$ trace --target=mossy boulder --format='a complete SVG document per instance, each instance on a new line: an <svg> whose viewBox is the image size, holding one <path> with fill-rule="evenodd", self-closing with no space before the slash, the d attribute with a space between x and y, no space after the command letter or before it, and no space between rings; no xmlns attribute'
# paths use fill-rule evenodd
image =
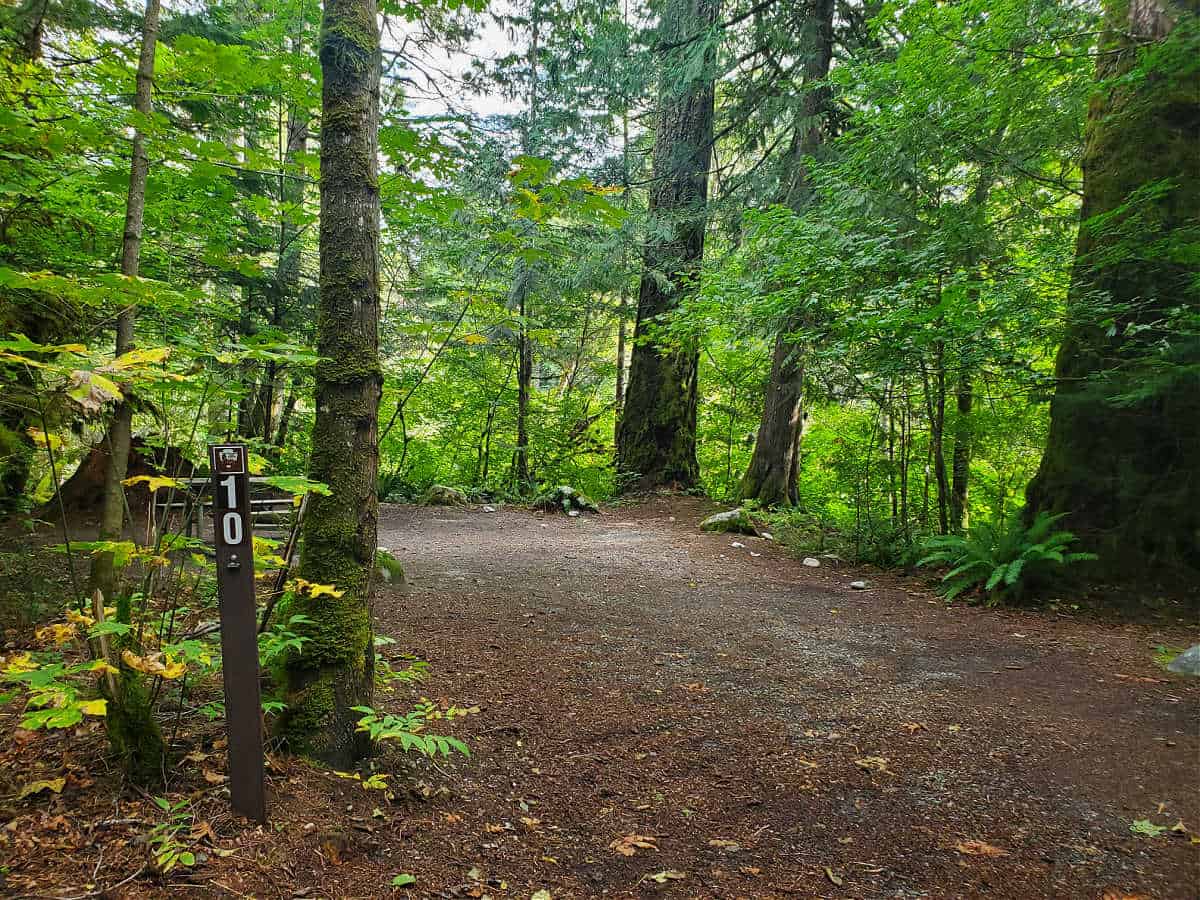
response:
<svg viewBox="0 0 1200 900"><path fill-rule="evenodd" d="M468 499L465 493L455 488L443 485L435 484L428 489L423 496L422 501L423 505L440 506L466 506Z"/></svg>
<svg viewBox="0 0 1200 900"><path fill-rule="evenodd" d="M586 495L570 486L560 485L539 495L532 503L535 508L550 511L560 510L569 515L584 512L599 513L599 507Z"/></svg>
<svg viewBox="0 0 1200 900"><path fill-rule="evenodd" d="M376 550L376 578L383 584L403 584L405 575L403 566L395 556L385 548L381 547Z"/></svg>
<svg viewBox="0 0 1200 900"><path fill-rule="evenodd" d="M757 535L757 530L752 520L745 510L739 507L735 509L715 514L702 521L700 527L702 531L721 533L734 533L752 535Z"/></svg>

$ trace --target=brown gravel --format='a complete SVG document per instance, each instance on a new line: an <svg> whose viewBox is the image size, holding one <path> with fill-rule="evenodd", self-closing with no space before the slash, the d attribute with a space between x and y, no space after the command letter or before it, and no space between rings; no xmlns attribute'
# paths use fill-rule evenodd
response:
<svg viewBox="0 0 1200 900"><path fill-rule="evenodd" d="M912 581L826 564L807 569L764 539L698 534L696 524L712 507L697 500L664 498L574 519L518 510L384 508L379 538L408 568L409 586L381 591L376 607L377 630L429 660L432 677L421 690L482 711L445 727L471 744L472 758L422 769L396 804L298 761L279 762L271 778L272 827L256 833L219 816L220 798L198 799L227 855L211 858L186 881L127 884L118 896L387 897L392 875L411 872L418 881L394 896L526 898L544 888L553 897L1013 897L1195 897L1200 883L1200 844L1182 832L1150 839L1129 833L1134 819L1200 832L1200 684L1172 677L1152 663L1153 648L1200 640L1196 628L1106 624L1076 617L945 605ZM96 865L94 840L76 861L110 885L119 878ZM610 846L631 834L650 845L625 856ZM847 583L865 576L872 589L852 592Z"/></svg>

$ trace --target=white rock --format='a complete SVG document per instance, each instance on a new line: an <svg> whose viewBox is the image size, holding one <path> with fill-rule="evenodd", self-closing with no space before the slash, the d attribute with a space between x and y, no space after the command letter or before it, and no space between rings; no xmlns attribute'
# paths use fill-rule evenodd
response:
<svg viewBox="0 0 1200 900"><path fill-rule="evenodd" d="M580 511L576 509L572 509L567 512L568 517L574 518L580 516Z"/></svg>
<svg viewBox="0 0 1200 900"><path fill-rule="evenodd" d="M820 567L821 563L817 558L811 557L807 557L803 559L802 564L807 567L811 567L813 568Z"/></svg>
<svg viewBox="0 0 1200 900"><path fill-rule="evenodd" d="M1169 671L1179 674L1195 676L1200 676L1200 643L1181 653L1166 667Z"/></svg>
<svg viewBox="0 0 1200 900"><path fill-rule="evenodd" d="M481 510L486 513L492 513L496 512L496 508L490 505L484 505Z"/></svg>
<svg viewBox="0 0 1200 900"><path fill-rule="evenodd" d="M747 534L754 534L755 532L752 524L741 508L738 508L724 512L715 514L705 519L700 525L701 531L720 532L729 532Z"/></svg>
<svg viewBox="0 0 1200 900"><path fill-rule="evenodd" d="M745 546L742 542L733 541L730 546L734 548L744 548Z"/></svg>
<svg viewBox="0 0 1200 900"><path fill-rule="evenodd" d="M857 581L853 581L849 583L849 587L854 590L868 590L868 582L860 580Z"/></svg>
<svg viewBox="0 0 1200 900"><path fill-rule="evenodd" d="M764 539L770 541L774 540L773 534L763 531L760 536Z"/></svg>
<svg viewBox="0 0 1200 900"><path fill-rule="evenodd" d="M762 554L757 552L751 551L750 552L749 556L754 557L761 557Z"/></svg>

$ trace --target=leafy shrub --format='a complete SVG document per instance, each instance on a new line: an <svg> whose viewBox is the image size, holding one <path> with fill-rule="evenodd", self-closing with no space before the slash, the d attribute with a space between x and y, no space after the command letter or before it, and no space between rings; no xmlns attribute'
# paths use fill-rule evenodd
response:
<svg viewBox="0 0 1200 900"><path fill-rule="evenodd" d="M945 535L932 538L925 542L926 555L917 566L944 566L950 569L942 578L942 594L948 601L969 590L977 590L989 606L1004 601L1021 601L1032 586L1055 569L1071 563L1097 559L1093 553L1066 551L1076 538L1071 532L1052 529L1065 514L1051 515L1041 512L1027 529L1018 520L1008 524L988 524L972 529L965 535Z"/></svg>

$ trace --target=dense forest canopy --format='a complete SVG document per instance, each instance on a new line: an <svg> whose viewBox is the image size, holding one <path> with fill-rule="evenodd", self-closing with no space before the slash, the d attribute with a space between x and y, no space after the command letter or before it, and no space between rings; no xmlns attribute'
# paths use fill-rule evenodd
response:
<svg viewBox="0 0 1200 900"><path fill-rule="evenodd" d="M187 541L144 521L151 497L205 465L207 443L238 439L252 447L255 473L308 498L296 579L281 606L307 650L278 646L280 733L319 757L348 761L364 751L352 708L369 707L376 675L370 607L378 506L452 488L482 502L564 499L560 485L597 500L662 488L706 493L777 531L788 543L886 567L944 562L951 594L1021 600L1066 561L1083 583L1121 584L1131 598L1194 590L1200 559L1200 25L1195 0L871 0L517 0L489 5L479 0L270 0L124 3L120 0L12 0L0 7L0 501L14 522L95 523L90 582L74 586L78 615L103 620L107 601L124 651L144 661L146 598L188 574L154 574ZM106 682L110 733L137 775L152 774L163 749L139 668L127 659ZM154 641L178 641L172 614Z"/></svg>

